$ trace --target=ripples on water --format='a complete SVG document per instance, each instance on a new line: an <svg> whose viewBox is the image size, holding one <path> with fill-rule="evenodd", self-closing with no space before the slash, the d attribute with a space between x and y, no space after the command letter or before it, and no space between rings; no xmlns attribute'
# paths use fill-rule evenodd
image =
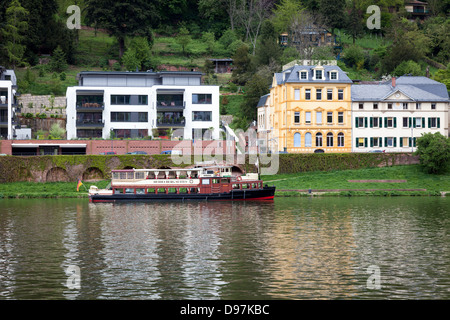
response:
<svg viewBox="0 0 450 320"><path fill-rule="evenodd" d="M370 198L279 198L272 202L211 202L115 204L89 204L83 200L0 200L0 299L360 299L450 299L449 198ZM81 273L81 289L70 289L66 287L68 276L65 271L69 265L79 266ZM380 269L380 289L369 289L367 268L373 265Z"/></svg>

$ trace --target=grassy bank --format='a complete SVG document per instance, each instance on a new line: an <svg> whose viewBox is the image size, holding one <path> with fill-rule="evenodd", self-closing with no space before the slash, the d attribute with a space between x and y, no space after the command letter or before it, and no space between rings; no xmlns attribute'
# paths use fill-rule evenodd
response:
<svg viewBox="0 0 450 320"><path fill-rule="evenodd" d="M432 175L424 173L418 165L410 165L406 166L397 166L389 167L321 172L309 172L289 174L283 174L261 177L266 184L277 186L277 196L300 196L309 195L309 188L314 195L328 196L331 195L354 196L369 195L384 196L405 195L415 196L424 195L441 195L441 192L450 191L450 175ZM402 180L402 182L376 182L372 180ZM364 182L351 182L348 180L367 180Z"/></svg>
<svg viewBox="0 0 450 320"><path fill-rule="evenodd" d="M87 198L87 191L91 185L95 185L100 188L104 188L108 185L109 181L103 180L105 181L91 182L84 182L77 193L77 182L52 182L45 183L23 182L4 183L0 184L0 199L5 198L79 198Z"/></svg>
<svg viewBox="0 0 450 320"><path fill-rule="evenodd" d="M417 164L408 166L403 166L324 172L311 172L262 176L263 182L277 187L276 195L280 197L309 196L308 189L312 189L312 194L316 196L431 196L440 196L442 192L450 192L450 175L431 175L423 173ZM42 183L22 182L4 183L0 184L0 198L87 198L87 190L92 184L104 189L109 184L108 179L96 182L83 182L79 192L76 191L77 182L62 182ZM349 180L375 180L407 180L399 183L389 182L349 182Z"/></svg>

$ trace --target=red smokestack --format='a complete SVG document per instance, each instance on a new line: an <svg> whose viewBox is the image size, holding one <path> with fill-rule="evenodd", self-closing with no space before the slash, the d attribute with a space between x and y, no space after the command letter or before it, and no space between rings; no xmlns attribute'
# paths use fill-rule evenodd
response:
<svg viewBox="0 0 450 320"><path fill-rule="evenodd" d="M392 77L392 86L395 87L396 85L396 78L394 77Z"/></svg>

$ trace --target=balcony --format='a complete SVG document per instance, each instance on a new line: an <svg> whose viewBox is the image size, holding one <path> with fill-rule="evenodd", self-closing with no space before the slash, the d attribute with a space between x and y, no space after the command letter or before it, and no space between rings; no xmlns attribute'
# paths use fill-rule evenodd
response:
<svg viewBox="0 0 450 320"><path fill-rule="evenodd" d="M96 120L84 119L85 120L77 119L76 124L77 128L103 128L104 126L104 120L100 119Z"/></svg>
<svg viewBox="0 0 450 320"><path fill-rule="evenodd" d="M77 102L76 105L76 110L79 111L100 111L104 110L104 102L87 102L81 103L83 102Z"/></svg>
<svg viewBox="0 0 450 320"><path fill-rule="evenodd" d="M157 119L157 123L156 121L157 127L161 128L176 127L180 127L180 128L185 126L185 119Z"/></svg>
<svg viewBox="0 0 450 320"><path fill-rule="evenodd" d="M179 93L158 93L157 96L157 110L160 111L164 111L183 110L185 107L184 95Z"/></svg>

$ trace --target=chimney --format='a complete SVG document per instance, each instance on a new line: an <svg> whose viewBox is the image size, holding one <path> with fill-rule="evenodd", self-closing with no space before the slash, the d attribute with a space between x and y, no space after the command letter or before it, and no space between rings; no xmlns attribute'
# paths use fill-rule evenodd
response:
<svg viewBox="0 0 450 320"><path fill-rule="evenodd" d="M395 87L396 85L396 78L394 77L392 77L392 87Z"/></svg>

